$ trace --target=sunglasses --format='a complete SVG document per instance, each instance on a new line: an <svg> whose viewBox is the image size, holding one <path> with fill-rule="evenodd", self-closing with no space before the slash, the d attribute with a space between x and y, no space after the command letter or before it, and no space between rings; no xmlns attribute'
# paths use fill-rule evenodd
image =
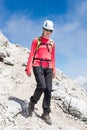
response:
<svg viewBox="0 0 87 130"><path fill-rule="evenodd" d="M53 30L49 30L44 28L45 31L53 32Z"/></svg>

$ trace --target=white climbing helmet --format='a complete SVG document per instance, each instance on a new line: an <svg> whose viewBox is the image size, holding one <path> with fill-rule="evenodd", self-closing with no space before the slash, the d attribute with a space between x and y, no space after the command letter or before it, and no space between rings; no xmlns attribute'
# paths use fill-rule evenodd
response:
<svg viewBox="0 0 87 130"><path fill-rule="evenodd" d="M43 26L44 29L52 30L53 31L54 30L54 26L53 22L49 20L45 20Z"/></svg>

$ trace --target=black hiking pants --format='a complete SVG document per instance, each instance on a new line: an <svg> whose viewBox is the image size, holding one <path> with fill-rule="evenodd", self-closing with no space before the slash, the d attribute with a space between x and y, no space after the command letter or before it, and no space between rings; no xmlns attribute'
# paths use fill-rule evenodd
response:
<svg viewBox="0 0 87 130"><path fill-rule="evenodd" d="M37 86L34 92L33 97L32 95L30 99L32 103L36 104L37 102L40 98L42 94L43 92L44 94L43 103L42 108L43 106L43 112L51 113L49 112L51 111L50 108L51 97L52 85L52 69L50 68L37 67L33 67L33 70L37 84Z"/></svg>

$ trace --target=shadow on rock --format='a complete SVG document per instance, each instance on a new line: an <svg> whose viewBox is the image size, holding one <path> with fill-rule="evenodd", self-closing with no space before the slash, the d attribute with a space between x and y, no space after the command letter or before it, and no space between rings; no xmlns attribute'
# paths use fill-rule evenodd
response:
<svg viewBox="0 0 87 130"><path fill-rule="evenodd" d="M22 115L23 116L26 118L30 117L29 116L28 107L28 101L26 100L18 99L20 98L10 96L8 99L12 101L12 100L19 104L20 104L21 108L22 111L20 112Z"/></svg>

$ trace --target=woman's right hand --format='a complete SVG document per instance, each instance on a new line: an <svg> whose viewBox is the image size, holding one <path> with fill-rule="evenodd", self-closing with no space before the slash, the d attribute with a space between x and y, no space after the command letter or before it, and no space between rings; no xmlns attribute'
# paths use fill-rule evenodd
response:
<svg viewBox="0 0 87 130"><path fill-rule="evenodd" d="M27 71L29 70L26 68L25 71L27 75L27 76L31 77L31 73Z"/></svg>

